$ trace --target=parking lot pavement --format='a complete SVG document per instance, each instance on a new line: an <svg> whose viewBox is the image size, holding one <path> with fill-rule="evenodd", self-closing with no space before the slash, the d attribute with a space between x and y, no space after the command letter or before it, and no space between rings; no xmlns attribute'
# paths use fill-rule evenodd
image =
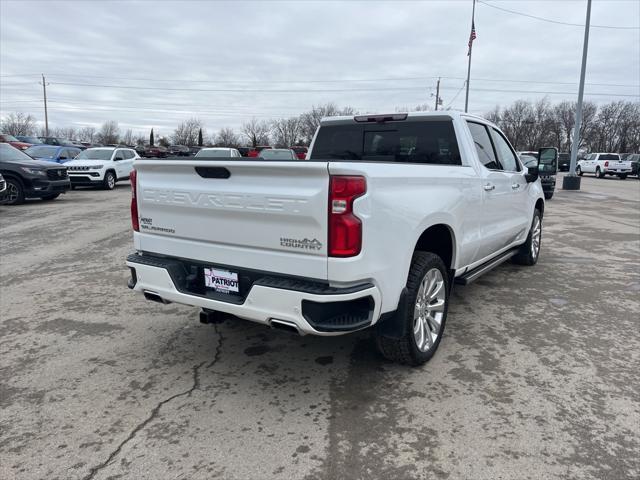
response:
<svg viewBox="0 0 640 480"><path fill-rule="evenodd" d="M338 338L297 337L236 319L215 326L199 325L196 308L151 303L127 290L124 258L131 250L128 185L118 185L115 191L75 190L54 201L0 208L0 479L136 478L311 479L522 479L631 479L640 476L640 181L583 177L581 192L558 192L547 204L542 252L539 265L529 268L505 264L468 287L456 287L443 342L433 360L420 369L385 363L374 352L367 332Z"/></svg>

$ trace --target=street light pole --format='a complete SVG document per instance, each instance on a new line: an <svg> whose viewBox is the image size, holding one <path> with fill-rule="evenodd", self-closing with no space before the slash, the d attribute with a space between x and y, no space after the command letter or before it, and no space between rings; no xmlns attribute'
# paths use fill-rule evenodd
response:
<svg viewBox="0 0 640 480"><path fill-rule="evenodd" d="M45 136L49 136L48 114L47 104L46 81L44 74L42 74L42 81L43 91L44 103L45 125Z"/></svg>
<svg viewBox="0 0 640 480"><path fill-rule="evenodd" d="M587 9L585 25L582 60L578 96L576 111L574 131L570 159L570 171L569 175L564 177L563 182L563 190L580 190L580 177L575 174L577 160L577 156L580 139L580 130L582 119L583 96L584 92L585 77L588 48L591 8L591 0L587 0Z"/></svg>

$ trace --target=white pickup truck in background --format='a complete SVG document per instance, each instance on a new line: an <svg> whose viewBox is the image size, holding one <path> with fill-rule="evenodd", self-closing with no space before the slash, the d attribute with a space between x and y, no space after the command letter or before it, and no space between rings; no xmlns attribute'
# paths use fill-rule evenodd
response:
<svg viewBox="0 0 640 480"><path fill-rule="evenodd" d="M578 162L576 168L576 173L581 176L585 173L592 173L599 178L603 178L607 175L618 175L624 179L631 171L631 164L629 163L628 171L622 167L620 160L620 155L616 153L591 153L587 155L585 159Z"/></svg>
<svg viewBox="0 0 640 480"><path fill-rule="evenodd" d="M540 251L544 198L536 166L525 171L512 146L496 126L481 118L455 112L436 112L323 118L305 161L162 159L136 161L132 180L133 196L131 206L135 252L126 259L131 272L129 287L160 303L176 302L201 307L201 322L212 323L230 315L297 333L330 336L373 327L380 351L389 359L414 365L426 362L438 348L445 326L452 283L467 283L508 259L524 265L535 265ZM556 149L541 149L540 158L556 160Z"/></svg>

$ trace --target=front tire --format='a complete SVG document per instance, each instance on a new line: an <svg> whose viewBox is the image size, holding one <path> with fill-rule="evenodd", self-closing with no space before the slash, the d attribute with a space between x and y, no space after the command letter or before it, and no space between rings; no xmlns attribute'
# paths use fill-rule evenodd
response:
<svg viewBox="0 0 640 480"><path fill-rule="evenodd" d="M398 320L404 322L404 335L400 338L393 338L378 334L376 340L378 349L383 356L389 360L400 363L415 366L421 365L428 361L435 353L442 338L445 326L448 309L449 293L449 279L447 270L441 258L431 252L416 252L414 254L407 282L406 309L398 309L405 312L404 318Z"/></svg>
<svg viewBox="0 0 640 480"><path fill-rule="evenodd" d="M513 262L517 264L529 266L535 265L537 263L541 246L542 234L542 216L540 210L535 209L529 234L525 243L520 248L517 254L513 258Z"/></svg>
<svg viewBox="0 0 640 480"><path fill-rule="evenodd" d="M12 177L6 177L6 189L4 199L4 204L9 205L18 205L24 203L25 198L24 193L24 188L20 180Z"/></svg>
<svg viewBox="0 0 640 480"><path fill-rule="evenodd" d="M103 183L103 188L107 190L113 190L115 187L116 180L115 175L112 171L107 171L104 178Z"/></svg>
<svg viewBox="0 0 640 480"><path fill-rule="evenodd" d="M549 200L550 199L553 197L554 193L555 192L545 192L544 195L545 199Z"/></svg>
<svg viewBox="0 0 640 480"><path fill-rule="evenodd" d="M578 176L582 176L583 174L583 173L580 166L577 166L576 169L576 173Z"/></svg>

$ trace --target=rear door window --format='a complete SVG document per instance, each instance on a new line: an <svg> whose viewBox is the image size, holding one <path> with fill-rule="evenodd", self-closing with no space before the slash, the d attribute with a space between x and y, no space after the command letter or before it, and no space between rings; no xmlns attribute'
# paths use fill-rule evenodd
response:
<svg viewBox="0 0 640 480"><path fill-rule="evenodd" d="M480 162L489 170L502 170L501 166L497 160L493 145L486 126L482 124L468 121L469 129L473 138Z"/></svg>
<svg viewBox="0 0 640 480"><path fill-rule="evenodd" d="M420 121L393 122L378 124L372 123L331 125L321 126L312 150L310 160L363 161L455 165L462 165L456 137L452 122L444 120Z"/></svg>

